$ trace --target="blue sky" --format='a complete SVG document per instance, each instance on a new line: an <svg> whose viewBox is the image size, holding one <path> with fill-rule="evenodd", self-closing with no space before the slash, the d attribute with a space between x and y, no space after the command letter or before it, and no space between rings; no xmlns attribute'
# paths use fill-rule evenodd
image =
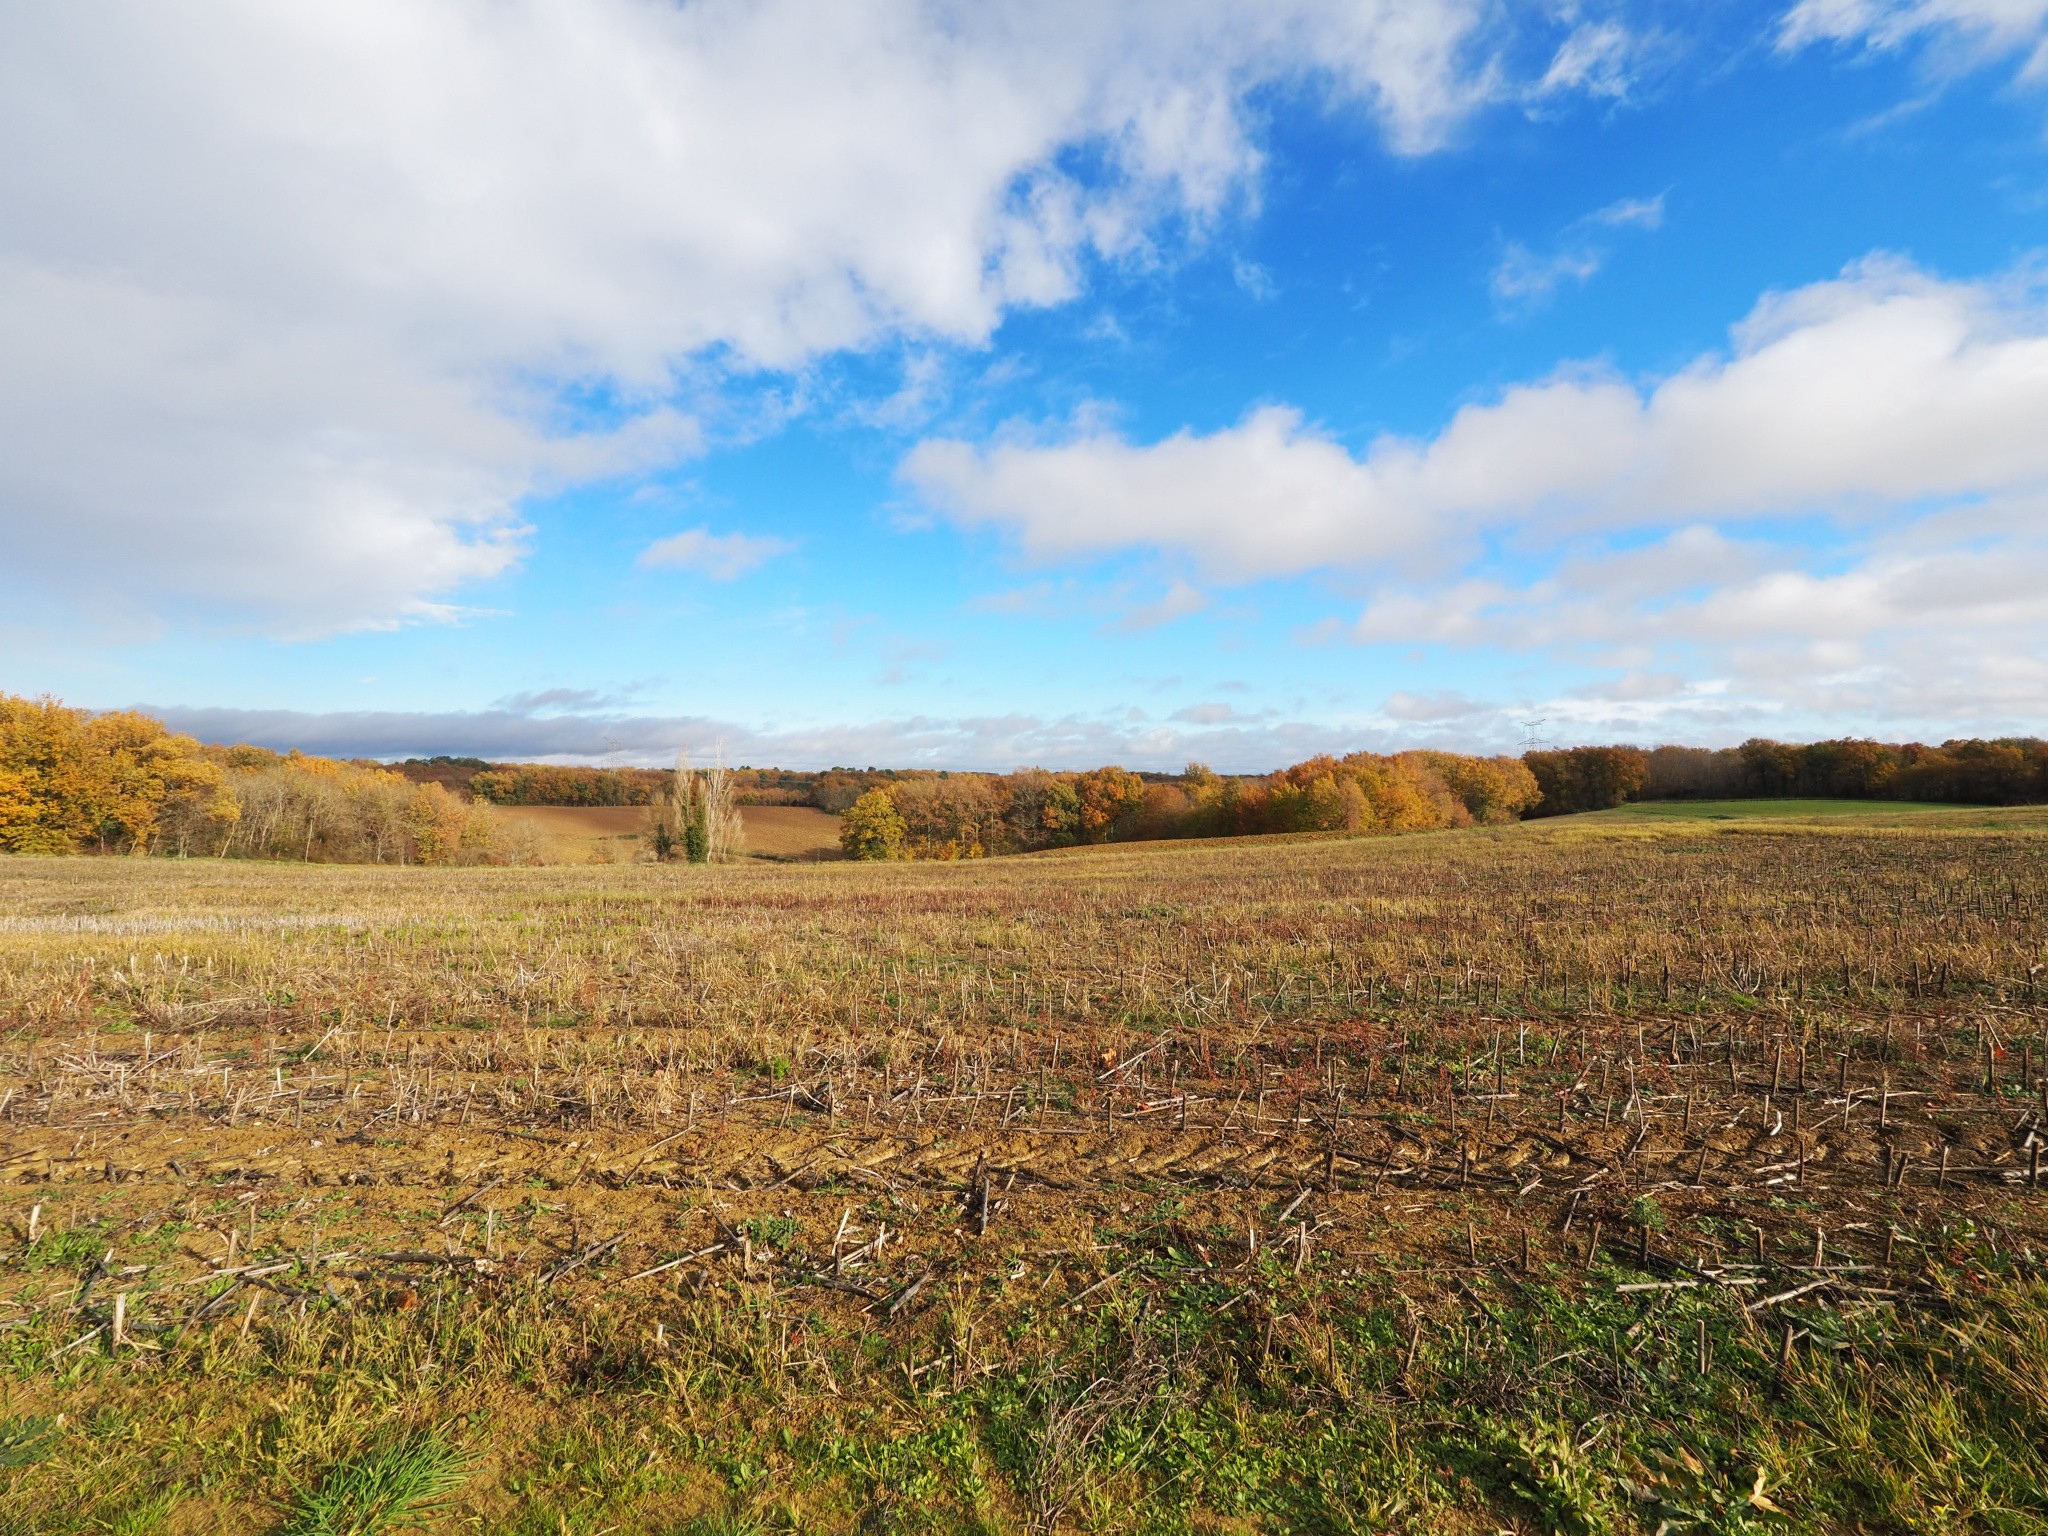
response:
<svg viewBox="0 0 2048 1536"><path fill-rule="evenodd" d="M1321 750L1420 745L1506 751L1531 732L1553 742L2041 733L2048 714L2048 0L1816 0L1716 7L1432 0L1178 4L372 0L325 13L252 3L30 7L0 27L0 689L159 710L198 734L337 752L662 761L680 747L750 762L1269 768Z"/></svg>

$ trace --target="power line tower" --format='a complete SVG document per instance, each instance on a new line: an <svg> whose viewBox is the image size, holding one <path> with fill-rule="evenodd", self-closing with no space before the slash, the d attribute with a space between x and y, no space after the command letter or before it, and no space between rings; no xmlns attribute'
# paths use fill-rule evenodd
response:
<svg viewBox="0 0 2048 1536"><path fill-rule="evenodd" d="M1528 752L1544 749L1547 744L1540 733L1541 728L1547 721L1547 717L1539 717L1518 722L1524 729L1523 751Z"/></svg>

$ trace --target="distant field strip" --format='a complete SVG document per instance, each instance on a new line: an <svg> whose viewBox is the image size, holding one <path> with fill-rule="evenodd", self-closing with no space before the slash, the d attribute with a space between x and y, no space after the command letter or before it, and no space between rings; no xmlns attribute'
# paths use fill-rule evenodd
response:
<svg viewBox="0 0 2048 1536"><path fill-rule="evenodd" d="M646 825L647 809L633 806L589 807L495 807L496 814L505 821L529 821L549 839L548 856L555 862L589 862L594 843L625 844L625 848L607 862L626 862L638 855L637 842ZM740 806L749 853L770 858L811 860L838 857L839 818L807 806Z"/></svg>

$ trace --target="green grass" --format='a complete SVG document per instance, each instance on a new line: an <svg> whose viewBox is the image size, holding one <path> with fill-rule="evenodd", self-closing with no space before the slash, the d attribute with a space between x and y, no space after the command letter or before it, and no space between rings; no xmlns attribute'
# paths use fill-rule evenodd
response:
<svg viewBox="0 0 2048 1536"><path fill-rule="evenodd" d="M1818 819L1883 820L1902 815L1913 816L1945 815L1949 820L2014 814L2014 808L1964 807L1932 803L1877 800L1790 798L1762 798L1693 801L1679 800L1642 802L1559 820L1594 821L1680 820L1685 821L1759 820L1804 821Z"/></svg>
<svg viewBox="0 0 2048 1536"><path fill-rule="evenodd" d="M409 1435L338 1466L316 1486L301 1495L278 1536L368 1536L427 1519L443 1509L469 1474L467 1458L433 1434Z"/></svg>
<svg viewBox="0 0 2048 1536"><path fill-rule="evenodd" d="M190 1504L176 1527L254 1536L371 1536L448 1514L448 1528L572 1536L766 1531L2048 1533L2048 1290L1980 1245L1936 1269L1926 1304L1851 1314L1798 1302L1758 1324L1714 1290L1618 1295L1635 1270L1473 1271L1455 1303L1417 1312L1404 1277L1295 1274L1282 1262L1226 1279L1161 1280L1073 1312L1055 1300L992 1313L999 1293L965 1294L920 1324L856 1336L786 1297L711 1288L679 1315L675 1302L591 1308L545 1290L372 1317L313 1312L262 1325L246 1344L222 1335L170 1337L149 1357L79 1357L61 1377L78 1417L48 1454L0 1476L0 1531L153 1531L165 1523L172 1479ZM362 1418L392 1412L421 1423L459 1406L473 1463L445 1431L417 1429L362 1445ZM1789 1366L1779 1367L1779 1325L1803 1330ZM667 1314L670 1345L649 1350L649 1317ZM811 1360L828 1362L840 1392L820 1392ZM279 1524L273 1488L301 1487ZM1694 1359L1703 1326L1711 1349L1704 1375Z"/></svg>

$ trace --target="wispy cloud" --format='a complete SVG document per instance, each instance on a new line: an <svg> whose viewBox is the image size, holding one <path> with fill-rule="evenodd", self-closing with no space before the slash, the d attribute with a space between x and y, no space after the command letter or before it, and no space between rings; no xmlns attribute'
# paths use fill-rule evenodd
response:
<svg viewBox="0 0 2048 1536"><path fill-rule="evenodd" d="M1510 242L1491 275L1490 286L1495 299L1511 306L1549 300L1561 286L1586 282L1598 273L1607 258L1604 249L1586 245L1568 245L1540 254L1516 241Z"/></svg>
<svg viewBox="0 0 2048 1536"><path fill-rule="evenodd" d="M547 712L587 710L620 703L616 697L595 690L558 687L510 694L496 702L499 708L523 714L534 714Z"/></svg>
<svg viewBox="0 0 2048 1536"><path fill-rule="evenodd" d="M1389 718L1397 721L1433 724L1467 720L1496 713L1498 707L1473 701L1453 690L1420 694L1398 691L1388 697L1381 708Z"/></svg>
<svg viewBox="0 0 2048 1536"><path fill-rule="evenodd" d="M1922 43L1932 50L1928 62L1939 73L1951 74L2017 55L2022 57L2021 78L2048 82L2048 0L1801 0L1780 18L1777 46L1788 53L1817 43L1858 44L1873 50L1895 50Z"/></svg>
<svg viewBox="0 0 2048 1536"><path fill-rule="evenodd" d="M1550 300L1562 286L1586 283L1602 269L1613 252L1613 231L1660 229L1663 220L1665 193L1651 198L1621 199L1573 222L1550 248L1539 252L1519 241L1511 241L1493 272L1490 285L1496 301L1510 309L1531 307Z"/></svg>
<svg viewBox="0 0 2048 1536"><path fill-rule="evenodd" d="M1106 627L1116 633L1133 634L1151 630L1204 611L1210 606L1210 598L1184 581L1174 580L1161 598L1134 607Z"/></svg>
<svg viewBox="0 0 2048 1536"><path fill-rule="evenodd" d="M795 549L793 542L773 536L758 536L739 533L715 534L701 526L669 536L647 546L636 562L643 568L672 568L695 572L715 581L730 582L777 556Z"/></svg>
<svg viewBox="0 0 2048 1536"><path fill-rule="evenodd" d="M1643 41L1619 21L1611 18L1580 23L1562 41L1544 75L1533 88L1530 95L1538 99L1570 92L1615 99L1626 98L1634 84Z"/></svg>

